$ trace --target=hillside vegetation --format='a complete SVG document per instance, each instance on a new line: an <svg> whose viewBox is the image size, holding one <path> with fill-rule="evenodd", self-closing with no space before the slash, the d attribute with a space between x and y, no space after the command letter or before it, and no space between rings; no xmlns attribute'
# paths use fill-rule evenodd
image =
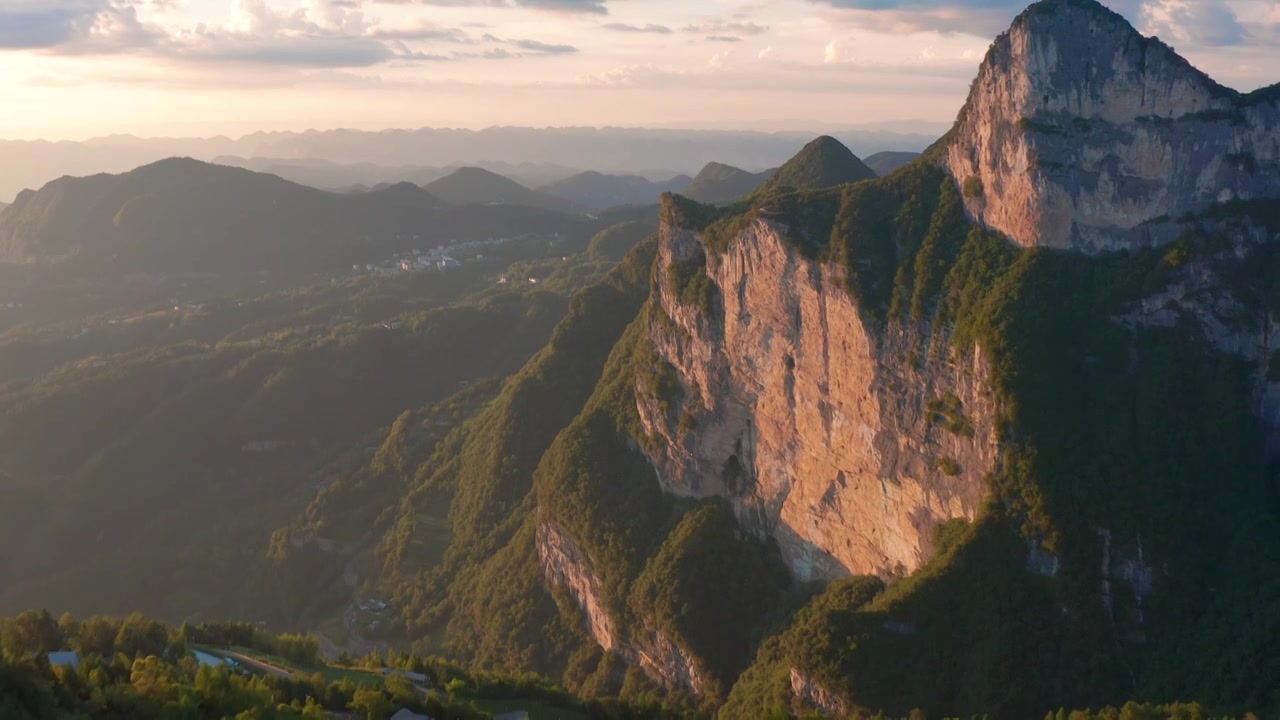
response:
<svg viewBox="0 0 1280 720"><path fill-rule="evenodd" d="M840 142L828 136L822 136L807 144L797 155L782 166L754 191L758 196L831 187L878 177L876 173L859 159Z"/></svg>
<svg viewBox="0 0 1280 720"><path fill-rule="evenodd" d="M131 284L94 281L58 265L17 271L1 297L23 321L0 329L0 537L9 543L33 542L29 551L0 557L0 608L14 612L35 606L82 613L141 609L164 618L253 616L285 628L313 627L351 599L352 590L339 580L345 561L305 563L296 575L272 573L293 548L287 538L324 540L346 554L364 548L371 525L399 502L415 465L430 456L435 444L485 406L509 376L545 345L578 289L598 282L653 221L627 219L587 253L587 238L497 247L490 258L447 273L362 274L305 286L263 290L256 279L243 285L214 274L197 283L160 277ZM517 276L520 282L498 285L499 274ZM524 282L526 272L545 282ZM621 218L643 217L640 209Z"/></svg>

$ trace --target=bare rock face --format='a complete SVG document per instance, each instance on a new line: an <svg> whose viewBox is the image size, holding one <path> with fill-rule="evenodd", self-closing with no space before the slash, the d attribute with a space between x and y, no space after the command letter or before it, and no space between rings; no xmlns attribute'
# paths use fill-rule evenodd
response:
<svg viewBox="0 0 1280 720"><path fill-rule="evenodd" d="M842 696L838 693L829 691L810 677L794 668L790 669L791 688L794 695L818 708L825 714L844 718L848 713L848 705Z"/></svg>
<svg viewBox="0 0 1280 720"><path fill-rule="evenodd" d="M989 50L942 160L964 191L967 210L975 220L1002 232L1021 245L1100 252L1171 241L1177 237L1173 224L1152 221L1201 211L1218 202L1280 195L1280 93L1274 88L1244 95L1215 83L1158 40L1141 37L1124 19L1091 0L1043 0L1025 11Z"/></svg>
<svg viewBox="0 0 1280 720"><path fill-rule="evenodd" d="M654 682L665 688L686 690L701 695L705 689L704 680L692 656L664 633L645 625L624 636L606 607L599 577L592 560L567 533L554 523L544 522L537 527L536 547L544 576L551 585L566 589L585 616L588 630L603 650L615 652L627 663L639 667Z"/></svg>
<svg viewBox="0 0 1280 720"><path fill-rule="evenodd" d="M663 226L648 335L659 356L672 365L683 395L676 404L638 383L638 410L645 430L660 441L649 455L667 492L685 496L729 498L742 525L760 537L775 537L793 574L800 579L829 579L850 574L875 574L887 578L916 569L932 555L934 530L943 520L975 517L987 491L984 479L996 461L995 409L987 388L988 371L980 353L954 356L944 332L928 335L894 324L881 331L848 294L839 270L807 259L785 240L786 227L760 218L733 240L724 255L707 257L707 272L723 301L713 312L682 304L665 271L673 262L700 263L705 255L701 236L686 230Z"/></svg>
<svg viewBox="0 0 1280 720"><path fill-rule="evenodd" d="M583 611L587 621L588 629L599 645L606 651L616 650L619 643L614 623L604 605L600 580L590 559L569 536L553 523L548 522L539 524L536 534L536 547L544 576L551 585L564 587Z"/></svg>

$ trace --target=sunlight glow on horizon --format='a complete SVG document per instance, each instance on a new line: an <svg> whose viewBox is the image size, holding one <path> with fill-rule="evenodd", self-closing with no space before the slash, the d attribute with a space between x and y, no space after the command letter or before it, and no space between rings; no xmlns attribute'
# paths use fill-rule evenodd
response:
<svg viewBox="0 0 1280 720"><path fill-rule="evenodd" d="M763 5L721 0L622 2L615 0L511 0L512 6L439 0L5 0L0 5L0 139L78 139L115 134L146 136L237 136L257 131L439 127L482 128L497 125L671 127L777 130L914 120L947 123L953 118L991 38L1021 9L1021 2L947 0L922 11L917 3L903 3L905 9L849 10L849 6L893 6L861 0L784 0ZM1275 3L1248 0L1134 0L1113 3L1146 32L1157 31L1212 77L1245 91L1273 82L1280 59ZM1231 21L1212 28L1200 12L1212 4ZM607 12L548 11L518 6L524 2ZM79 12L78 25L67 25L66 16Z"/></svg>

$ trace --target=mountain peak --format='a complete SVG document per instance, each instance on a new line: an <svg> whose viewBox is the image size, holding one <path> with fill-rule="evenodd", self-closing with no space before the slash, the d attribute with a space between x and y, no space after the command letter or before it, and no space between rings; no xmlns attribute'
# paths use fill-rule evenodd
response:
<svg viewBox="0 0 1280 720"><path fill-rule="evenodd" d="M748 195L770 177L775 171L770 170L760 173L754 173L718 162L709 162L681 192L685 196L701 202L715 203L732 202Z"/></svg>
<svg viewBox="0 0 1280 720"><path fill-rule="evenodd" d="M831 136L821 136L806 145L799 153L781 167L775 175L757 189L756 194L830 187L877 177L876 173L868 167L843 144Z"/></svg>
<svg viewBox="0 0 1280 720"><path fill-rule="evenodd" d="M458 168L448 175L423 186L430 194L447 203L455 205L476 205L495 204L527 206L563 212L570 211L570 206L566 201L531 189L507 177L479 167L464 166Z"/></svg>
<svg viewBox="0 0 1280 720"><path fill-rule="evenodd" d="M1043 0L1026 9L993 44L980 69L969 98L942 150L944 163L963 189L969 215L1025 246L1035 245L1092 252L1122 249L1172 240L1177 231L1150 221L1202 211L1220 201L1280 195L1280 157L1274 143L1263 139L1280 129L1280 109L1272 91L1243 95L1212 80L1159 40L1142 36L1123 17L1092 0Z"/></svg>

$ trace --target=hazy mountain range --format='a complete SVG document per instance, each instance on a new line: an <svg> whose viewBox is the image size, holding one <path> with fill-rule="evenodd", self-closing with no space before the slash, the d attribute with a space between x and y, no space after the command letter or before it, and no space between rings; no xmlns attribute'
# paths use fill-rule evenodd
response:
<svg viewBox="0 0 1280 720"><path fill-rule="evenodd" d="M484 182L472 182L475 174L464 171L437 182L441 197L411 183L399 183L365 193L332 193L292 183L277 176L174 157L121 174L59 179L36 191L24 191L0 216L0 260L11 262L75 260L104 271L225 271L334 269L397 251L428 247L450 240L473 240L529 234L572 233L586 219L547 207L565 201L536 193L504 178L482 171ZM540 203L511 202L532 197Z"/></svg>
<svg viewBox="0 0 1280 720"><path fill-rule="evenodd" d="M593 232L601 228L589 213L624 206L654 205L665 192L677 191L702 202L726 203L757 194L839 185L876 177L876 173L835 138L824 136L811 142L779 169L755 173L721 163L709 163L693 180L683 174L658 183L639 176L585 172L536 189L481 167L463 167L422 185L404 181L332 192L303 185L272 174L185 158L169 158L122 173L60 178L36 190L23 190L12 205L0 209L0 262L73 261L103 271L306 271L339 268L390 252L433 246L451 240L473 240L524 235Z"/></svg>
<svg viewBox="0 0 1280 720"><path fill-rule="evenodd" d="M661 181L682 173L692 175L709 162L717 161L757 171L782 165L817 133L603 128L541 128L495 127L482 130L422 129L373 132L345 130L257 133L238 138L141 138L115 135L78 142L0 141L0 164L7 169L0 183L0 199L8 200L24 188L36 188L61 176L125 171L163 158L176 156L218 161L279 174L293 181L327 189L401 181L425 184L462 165L481 166L533 186L558 181L584 170L635 174ZM934 134L856 128L831 134L861 158L885 150L920 151L937 138ZM278 173L272 166L290 170Z"/></svg>

